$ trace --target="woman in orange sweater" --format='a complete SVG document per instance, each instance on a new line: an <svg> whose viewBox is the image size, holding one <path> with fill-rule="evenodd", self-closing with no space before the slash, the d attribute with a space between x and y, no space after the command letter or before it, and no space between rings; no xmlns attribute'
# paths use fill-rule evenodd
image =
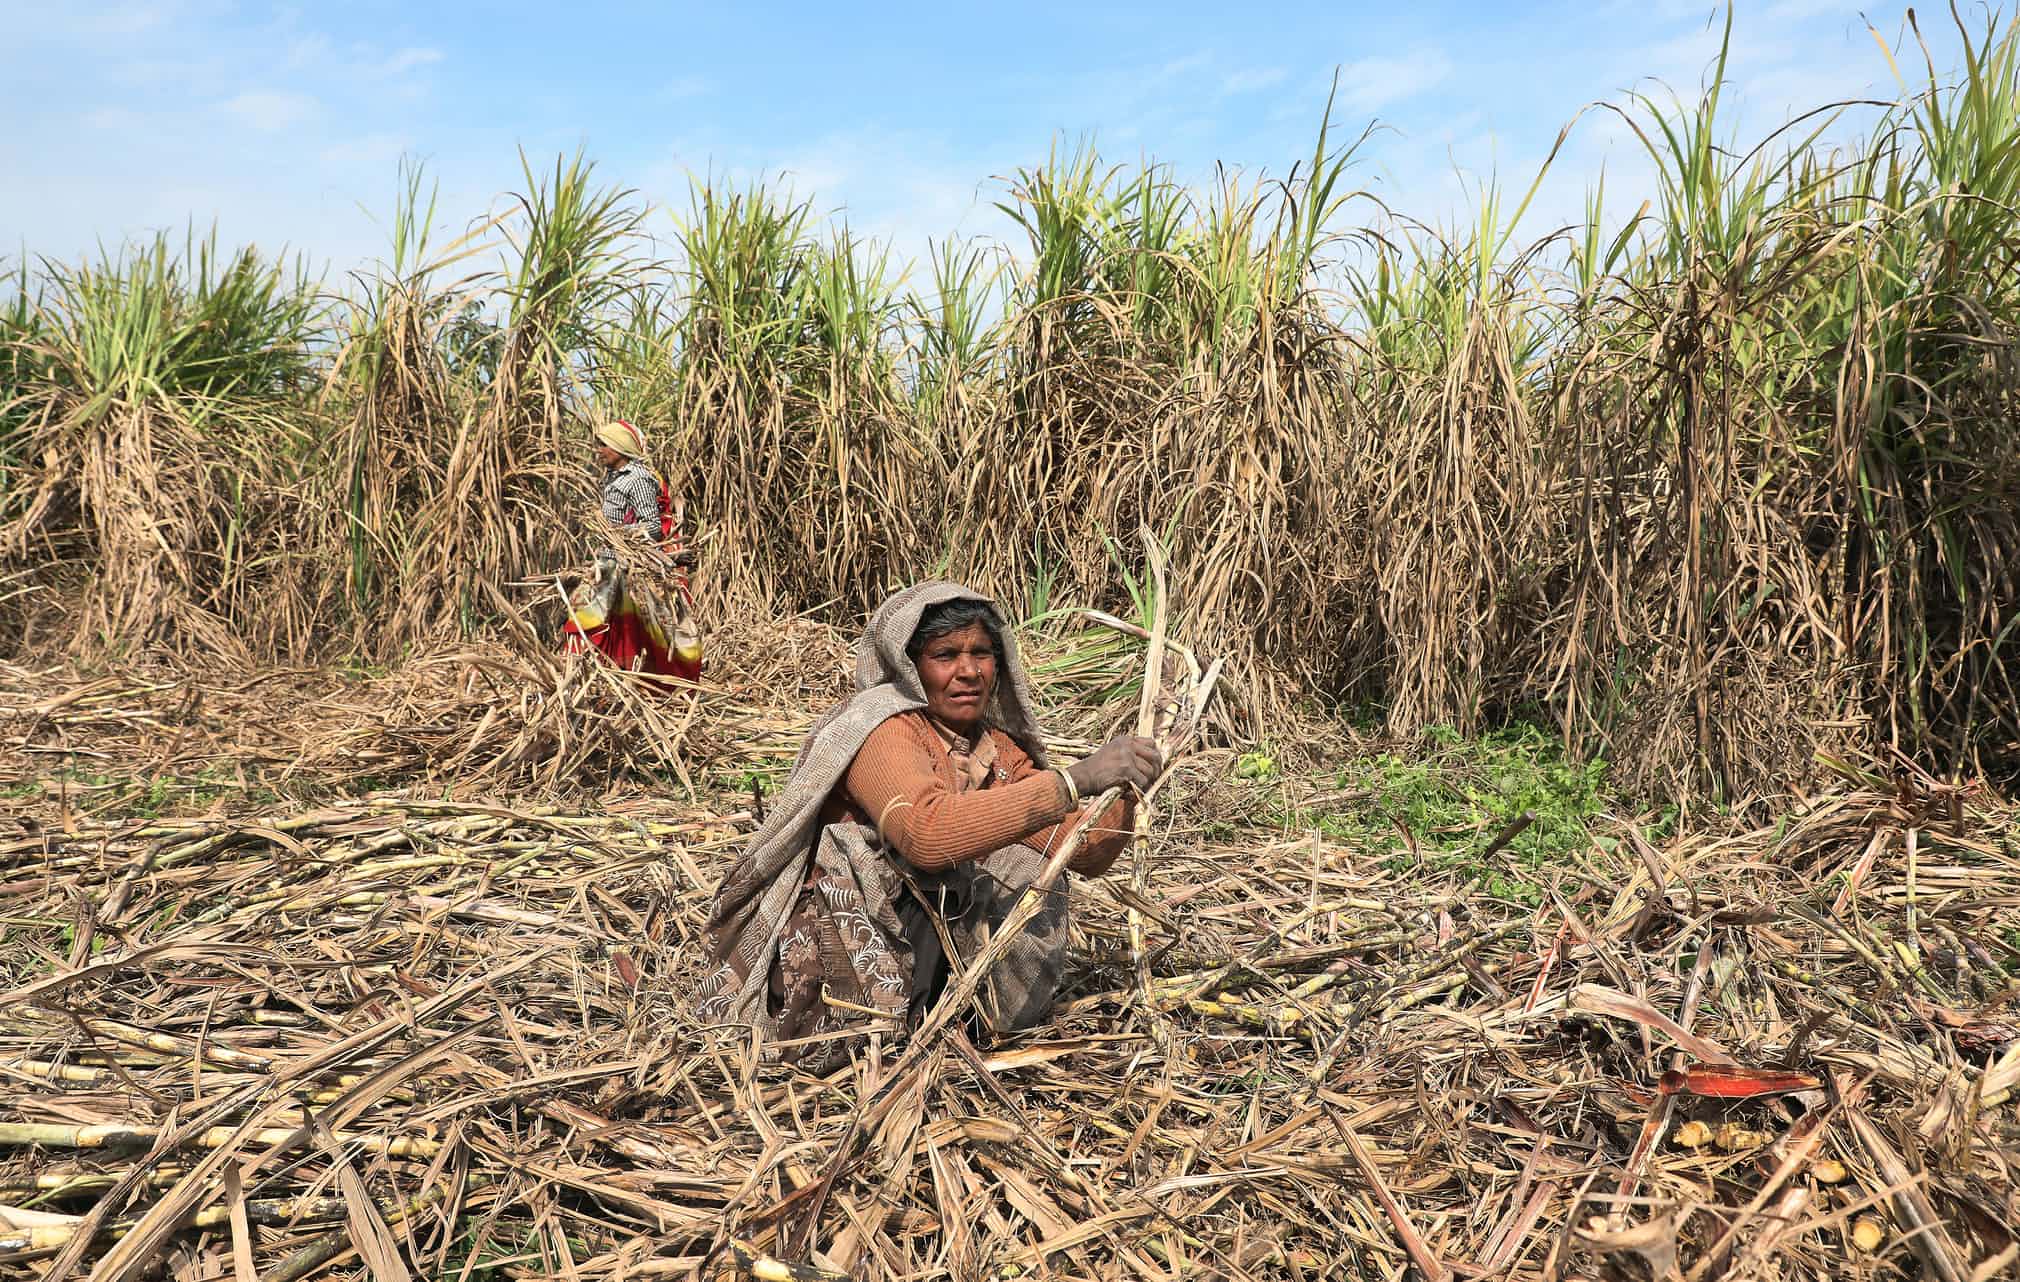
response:
<svg viewBox="0 0 2020 1282"><path fill-rule="evenodd" d="M901 591L878 610L857 653L857 693L815 725L771 814L719 889L709 920L714 967L698 995L704 1018L750 1025L809 1068L833 1064L875 1023L907 1026L931 1007L952 970L972 957L1063 840L1082 824L1093 824L1068 867L1084 877L1110 869L1134 830L1134 796L1149 788L1162 764L1150 740L1121 736L1069 768L1049 763L1030 712L1029 687L1011 639L990 600L957 585L933 583ZM1045 907L989 976L980 999L985 1020L998 1031L1030 1027L1049 1016L1064 959L1069 911L1065 882L1049 891ZM1101 816L1089 817L1081 801L1120 785L1124 797Z"/></svg>

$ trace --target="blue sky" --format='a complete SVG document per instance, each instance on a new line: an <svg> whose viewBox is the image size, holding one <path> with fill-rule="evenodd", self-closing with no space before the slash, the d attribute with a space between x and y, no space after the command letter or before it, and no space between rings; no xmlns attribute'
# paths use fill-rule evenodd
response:
<svg viewBox="0 0 2020 1282"><path fill-rule="evenodd" d="M216 219L224 239L303 251L344 271L381 253L401 155L420 156L441 184L445 221L459 228L519 183L517 147L538 158L584 146L604 176L658 205L685 206L687 173L784 174L801 195L910 255L945 233L1007 237L996 177L1043 159L1054 138L1092 133L1111 162L1150 156L1196 182L1218 163L1276 174L1309 153L1331 78L1340 72L1340 127L1385 126L1358 153L1357 182L1405 212L1434 223L1464 217L1466 184L1497 172L1505 186L1526 187L1563 125L1587 104L1657 80L1693 92L1717 51L1721 12L1709 1L1633 0L1521 4L1434 0L1413 3L886 5L544 3L275 5L203 0L0 2L7 126L0 136L0 250L73 258L100 243ZM1825 101L1895 90L1868 22L1892 43L1904 38L1903 4L1831 0L1741 0L1735 20L1733 75L1745 139ZM1617 117L1588 113L1543 188L1532 225L1571 218L1603 164L1616 208L1631 209L1648 187L1648 164ZM1927 4L1924 21L1943 61L1956 44L1942 5Z"/></svg>

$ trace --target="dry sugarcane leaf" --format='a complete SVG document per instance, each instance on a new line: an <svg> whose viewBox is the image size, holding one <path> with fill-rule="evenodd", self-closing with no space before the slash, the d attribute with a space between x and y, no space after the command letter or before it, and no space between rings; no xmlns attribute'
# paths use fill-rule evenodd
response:
<svg viewBox="0 0 2020 1282"><path fill-rule="evenodd" d="M231 1255L236 1282L259 1282L254 1259L250 1224L239 1165L226 1165L223 1176L223 1195L227 1203L230 1217Z"/></svg>
<svg viewBox="0 0 2020 1282"><path fill-rule="evenodd" d="M1424 1282L1442 1282L1448 1275L1447 1270L1416 1228L1380 1173L1366 1145L1338 1113L1328 1108L1325 1115L1338 1133L1363 1178L1374 1193L1381 1207L1390 1220L1396 1234Z"/></svg>
<svg viewBox="0 0 2020 1282"><path fill-rule="evenodd" d="M317 1126L317 1138L335 1166L337 1183L346 1207L346 1222L351 1241L375 1282L411 1282L411 1276L388 1227L346 1154L327 1128Z"/></svg>
<svg viewBox="0 0 2020 1282"><path fill-rule="evenodd" d="M1572 990L1567 1005L1572 1010L1624 1019L1661 1033L1678 1046L1703 1060L1719 1066L1736 1066L1736 1062L1724 1049L1708 1039L1693 1035L1646 1002L1600 984L1584 983Z"/></svg>
<svg viewBox="0 0 2020 1282"><path fill-rule="evenodd" d="M0 1204L0 1227L22 1229L73 1226L81 1223L84 1217L37 1210L30 1208L18 1208Z"/></svg>
<svg viewBox="0 0 2020 1282"><path fill-rule="evenodd" d="M1967 1282L1969 1271L1961 1253L1921 1189L1922 1180L1911 1172L1897 1151L1859 1106L1846 1107L1845 1118L1887 1184L1897 1217L1913 1231L1908 1235L1912 1247L1941 1282Z"/></svg>
<svg viewBox="0 0 2020 1282"><path fill-rule="evenodd" d="M175 960L225 959L258 955L261 949L257 945L213 937L200 931L198 938L165 940L138 948L119 956L101 960L33 982L0 995L0 1009L43 1000L74 985L98 979L129 968Z"/></svg>
<svg viewBox="0 0 2020 1282"><path fill-rule="evenodd" d="M1673 1216L1661 1216L1640 1224L1613 1231L1587 1224L1574 1228L1574 1236L1580 1242L1603 1254L1632 1253L1642 1258L1656 1282L1668 1282L1678 1277L1678 1226Z"/></svg>

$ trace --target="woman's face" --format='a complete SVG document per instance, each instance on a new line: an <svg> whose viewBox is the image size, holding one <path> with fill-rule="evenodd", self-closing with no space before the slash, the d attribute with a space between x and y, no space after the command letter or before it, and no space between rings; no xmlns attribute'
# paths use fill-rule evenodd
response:
<svg viewBox="0 0 2020 1282"><path fill-rule="evenodd" d="M917 666L925 688L928 714L963 733L972 733L982 722L997 680L997 653L987 627L978 623L931 638L920 650Z"/></svg>
<svg viewBox="0 0 2020 1282"><path fill-rule="evenodd" d="M606 469L615 469L623 465L624 456L606 446L598 445L595 448L595 455Z"/></svg>

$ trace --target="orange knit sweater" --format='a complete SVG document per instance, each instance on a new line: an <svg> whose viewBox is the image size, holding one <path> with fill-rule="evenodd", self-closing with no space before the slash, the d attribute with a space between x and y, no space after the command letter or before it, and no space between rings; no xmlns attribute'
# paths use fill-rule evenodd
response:
<svg viewBox="0 0 2020 1282"><path fill-rule="evenodd" d="M853 760L824 817L828 823L844 817L880 830L886 842L920 870L935 871L980 858L1017 841L1048 855L1086 818L1085 809L1069 806L1064 783L1054 772L1039 768L1007 734L990 729L996 753L995 771L978 788L956 792L956 766L944 741L922 713L912 712L889 718L872 732ZM1125 794L1103 817L1068 866L1085 877L1108 872L1134 832L1134 802Z"/></svg>

